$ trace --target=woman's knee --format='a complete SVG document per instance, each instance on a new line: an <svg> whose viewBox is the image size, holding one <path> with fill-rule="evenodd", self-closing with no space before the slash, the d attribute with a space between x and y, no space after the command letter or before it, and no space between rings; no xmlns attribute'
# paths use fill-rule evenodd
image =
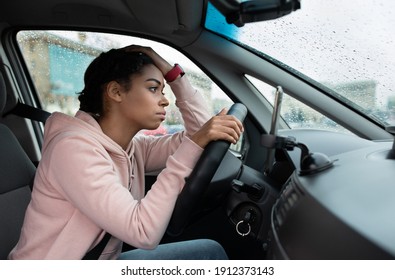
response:
<svg viewBox="0 0 395 280"><path fill-rule="evenodd" d="M214 259L220 260L224 260L228 259L228 257L225 250L224 249L221 244L214 240L208 239L202 239L198 240L201 244L197 244L201 250L207 252L207 259L211 259L216 260Z"/></svg>

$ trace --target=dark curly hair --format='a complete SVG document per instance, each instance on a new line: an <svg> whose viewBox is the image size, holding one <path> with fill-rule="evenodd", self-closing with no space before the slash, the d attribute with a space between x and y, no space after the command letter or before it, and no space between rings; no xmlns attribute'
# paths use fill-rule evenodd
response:
<svg viewBox="0 0 395 280"><path fill-rule="evenodd" d="M84 76L84 89L79 93L80 110L99 116L103 114L104 109L103 102L103 86L112 81L117 81L128 90L131 85L130 75L139 74L144 66L148 64L154 64L151 58L145 54L140 52L129 52L122 49L111 49L110 51L101 53L100 55L93 60L86 70Z"/></svg>

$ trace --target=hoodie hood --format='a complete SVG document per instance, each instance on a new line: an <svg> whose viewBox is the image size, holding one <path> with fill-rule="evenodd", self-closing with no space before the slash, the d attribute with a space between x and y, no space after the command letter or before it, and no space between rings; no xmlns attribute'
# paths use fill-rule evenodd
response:
<svg viewBox="0 0 395 280"><path fill-rule="evenodd" d="M96 120L89 114L83 111L78 111L74 117L59 112L55 112L50 116L46 122L44 132L44 137L43 152L51 141L59 137L64 137L68 135L85 135L93 138L99 142L108 152L115 154L124 155L125 152L120 145L119 145L104 133ZM126 152L129 154L133 153L131 142Z"/></svg>

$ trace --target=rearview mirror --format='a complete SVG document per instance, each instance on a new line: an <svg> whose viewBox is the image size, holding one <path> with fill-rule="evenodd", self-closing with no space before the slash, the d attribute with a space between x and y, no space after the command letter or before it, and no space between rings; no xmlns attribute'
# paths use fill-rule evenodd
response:
<svg viewBox="0 0 395 280"><path fill-rule="evenodd" d="M300 0L253 0L249 1L235 0L209 0L225 17L228 23L233 24L241 28L245 23L252 22L262 21L274 19L284 16L296 10L301 8Z"/></svg>

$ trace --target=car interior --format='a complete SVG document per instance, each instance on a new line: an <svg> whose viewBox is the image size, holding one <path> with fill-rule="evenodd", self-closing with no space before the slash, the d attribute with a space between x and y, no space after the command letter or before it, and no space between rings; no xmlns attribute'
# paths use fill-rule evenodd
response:
<svg viewBox="0 0 395 280"><path fill-rule="evenodd" d="M223 103L230 106L229 112L243 121L245 131L237 147L222 141L212 142L205 150L180 195L167 231L161 243L200 238L214 239L224 247L230 259L256 260L275 259L395 259L395 226L393 215L395 211L393 177L395 158L394 130L390 122L386 125L350 104L342 97L299 72L269 56L256 51L208 28L209 9L215 8L233 28L242 29L257 22L272 22L301 12L304 8L303 1L171 0L112 0L82 0L78 1L52 0L22 1L24 0L2 1L0 7L0 192L0 259L5 259L18 240L26 208L29 202L36 168L40 161L46 119L52 112L49 105L54 106L52 98L47 108L40 94L40 79L52 79L46 68L39 70L37 65L44 59L27 39L44 37L48 40L64 40L62 31L77 34L111 34L147 40L166 45L177 51L176 58L184 56L207 77L196 81L207 79L228 99L212 110L218 111ZM308 126L293 129L282 110L287 108L285 98L292 98L324 116L348 132ZM260 82L271 87L273 103L260 92ZM83 47L75 46L93 57L104 49ZM158 174L146 174L147 192ZM78 76L86 69L81 67L73 60ZM69 75L62 67L56 75ZM65 95L58 99L66 104L69 97ZM31 63L27 54L39 57ZM124 251L134 248L124 243ZM166 129L178 127L178 122ZM113 42L103 44L110 48ZM221 23L219 28L229 28ZM99 39L92 44L103 43ZM50 89L56 93L56 85Z"/></svg>

